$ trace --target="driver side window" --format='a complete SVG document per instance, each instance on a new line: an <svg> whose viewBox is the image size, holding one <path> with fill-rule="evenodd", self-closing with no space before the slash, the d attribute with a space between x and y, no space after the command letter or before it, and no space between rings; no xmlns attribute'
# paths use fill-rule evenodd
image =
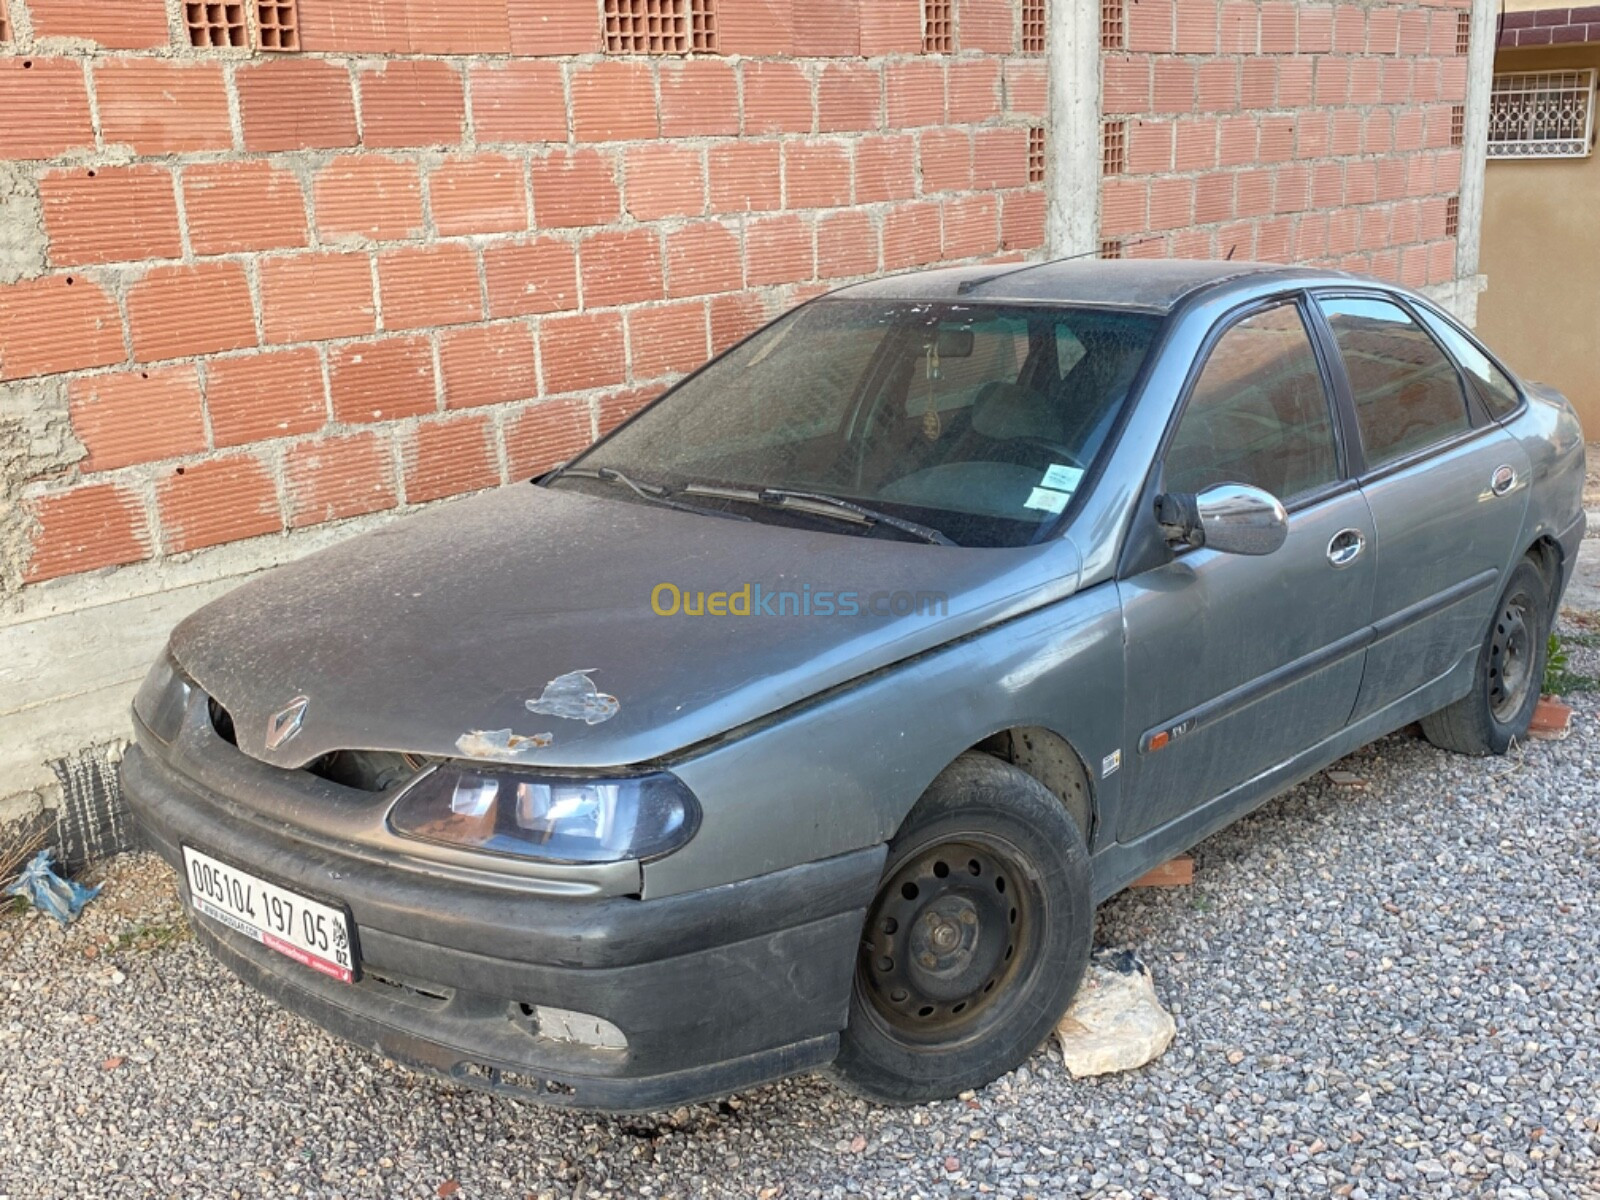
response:
<svg viewBox="0 0 1600 1200"><path fill-rule="evenodd" d="M1173 492L1197 492L1228 481L1260 487L1286 502L1338 479L1339 473L1334 427L1323 377L1298 306L1290 301L1261 311L1237 322L1216 342L1192 391L1165 457L1165 488Z"/></svg>

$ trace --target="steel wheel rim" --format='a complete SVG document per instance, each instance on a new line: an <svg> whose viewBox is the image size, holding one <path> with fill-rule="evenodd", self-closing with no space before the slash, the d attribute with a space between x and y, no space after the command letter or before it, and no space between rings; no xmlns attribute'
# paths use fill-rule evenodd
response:
<svg viewBox="0 0 1600 1200"><path fill-rule="evenodd" d="M916 850L882 883L870 909L857 960L856 987L873 1019L899 1042L915 1046L942 1046L976 1037L1005 1018L1035 967L1044 906L1041 887L1020 851L1001 839L968 834L934 841Z"/></svg>
<svg viewBox="0 0 1600 1200"><path fill-rule="evenodd" d="M1530 620L1531 602L1526 595L1519 593L1502 606L1496 617L1491 635L1488 686L1491 713L1500 724L1511 724L1523 706L1533 682L1533 673L1537 652Z"/></svg>

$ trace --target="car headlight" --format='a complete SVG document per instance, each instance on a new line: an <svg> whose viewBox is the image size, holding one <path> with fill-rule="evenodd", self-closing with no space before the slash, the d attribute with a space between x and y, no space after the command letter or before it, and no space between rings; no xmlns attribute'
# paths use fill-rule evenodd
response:
<svg viewBox="0 0 1600 1200"><path fill-rule="evenodd" d="M171 743L181 728L193 686L177 667L169 655L164 652L148 673L136 694L133 704L134 711L150 733L164 743Z"/></svg>
<svg viewBox="0 0 1600 1200"><path fill-rule="evenodd" d="M404 836L492 853L560 863L604 863L656 857L682 846L695 833L700 809L690 789L670 773L656 773L632 778L584 779L446 764L417 780L396 803L388 818L392 830Z"/></svg>

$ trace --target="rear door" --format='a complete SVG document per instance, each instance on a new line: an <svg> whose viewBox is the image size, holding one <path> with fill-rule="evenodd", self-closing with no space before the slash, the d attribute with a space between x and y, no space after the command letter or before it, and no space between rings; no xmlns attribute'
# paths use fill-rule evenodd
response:
<svg viewBox="0 0 1600 1200"><path fill-rule="evenodd" d="M1377 571L1373 618L1377 630L1352 719L1366 717L1439 677L1480 645L1528 506L1530 465L1520 445L1485 413L1453 361L1407 308L1388 293L1320 293L1317 301L1339 370L1336 383L1359 436L1361 489L1374 519Z"/></svg>
<svg viewBox="0 0 1600 1200"><path fill-rule="evenodd" d="M1129 740L1126 789L1118 820L1117 839L1126 842L1171 821L1343 729L1359 689L1374 587L1373 528L1364 499L1345 471L1329 388L1303 300L1281 298L1228 317L1214 333L1161 456L1161 492L1197 492L1224 481L1251 484L1277 495L1289 511L1289 538L1279 550L1259 558L1192 549L1119 581L1127 645L1126 720Z"/></svg>

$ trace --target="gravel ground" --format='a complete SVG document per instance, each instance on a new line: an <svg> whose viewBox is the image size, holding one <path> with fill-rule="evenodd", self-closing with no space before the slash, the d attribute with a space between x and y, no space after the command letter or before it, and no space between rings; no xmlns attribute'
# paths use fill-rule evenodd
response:
<svg viewBox="0 0 1600 1200"><path fill-rule="evenodd" d="M552 1111L439 1084L337 1042L239 985L185 934L171 873L151 856L125 856L105 871L105 892L67 932L34 915L0 918L0 1197L258 1196L567 1197L608 1195L753 1197L1127 1195L1600 1197L1600 696L1576 695L1574 733L1489 762L1450 756L1402 733L1340 763L1362 786L1314 779L1198 847L1193 887L1126 893L1103 908L1099 942L1138 948L1179 1024L1176 1045L1156 1064L1123 1076L1074 1083L1051 1051L969 1099L907 1110L874 1109L808 1077L647 1119L603 1119ZM1600 677L1600 648L1572 643L1573 671Z"/></svg>

